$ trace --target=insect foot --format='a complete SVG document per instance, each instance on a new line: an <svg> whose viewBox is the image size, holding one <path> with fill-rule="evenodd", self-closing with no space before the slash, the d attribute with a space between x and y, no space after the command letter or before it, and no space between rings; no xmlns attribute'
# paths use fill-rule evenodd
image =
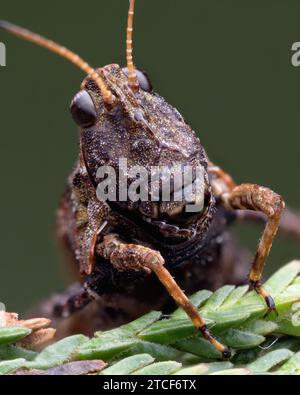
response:
<svg viewBox="0 0 300 395"><path fill-rule="evenodd" d="M251 281L250 279L250 286L255 290L257 294L262 296L264 299L267 307L267 311L264 316L264 317L268 316L270 313L275 312L275 313L278 317L278 314L274 300L271 295L267 292L259 281Z"/></svg>

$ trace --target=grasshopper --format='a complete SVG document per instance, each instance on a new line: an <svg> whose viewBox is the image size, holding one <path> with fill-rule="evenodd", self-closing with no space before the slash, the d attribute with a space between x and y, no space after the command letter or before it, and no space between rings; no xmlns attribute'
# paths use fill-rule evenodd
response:
<svg viewBox="0 0 300 395"><path fill-rule="evenodd" d="M117 63L94 69L83 59L68 49L37 34L5 21L0 21L0 27L24 39L44 47L68 60L85 72L86 76L71 104L71 113L75 122L80 127L80 148L79 157L68 180L66 190L57 213L57 235L71 255L80 275L79 285L69 288L63 299L57 298L53 308L56 316L66 317L85 307L92 301L109 299L109 295L115 293L119 295L116 305L120 307L129 294L134 300L156 301L159 306L168 294L189 316L197 330L225 357L230 357L230 349L218 341L210 332L204 320L181 288L191 290L190 284L209 284L210 278L229 271L232 275L238 262L222 263L221 251L227 241L224 235L230 223L237 219L257 219L265 221L265 225L249 275L250 286L265 300L267 314L276 310L275 303L262 284L261 278L285 205L281 196L268 188L248 183L237 185L231 176L212 162L208 157L198 137L179 112L154 91L146 73L136 68L133 61L133 25L135 0L130 0L126 42L126 55L127 67L121 68ZM187 212L186 207L189 202L184 200L126 201L119 199L99 199L97 192L99 181L98 169L102 166L109 166L119 173L119 158L127 158L129 169L140 164L149 171L152 166L169 166L175 163L203 169L202 208L193 213ZM281 224L286 231L292 231L288 221Z"/></svg>

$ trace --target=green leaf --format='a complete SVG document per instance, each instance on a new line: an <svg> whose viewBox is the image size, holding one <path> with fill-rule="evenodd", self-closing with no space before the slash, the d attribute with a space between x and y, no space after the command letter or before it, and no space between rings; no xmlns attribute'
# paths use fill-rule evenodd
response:
<svg viewBox="0 0 300 395"><path fill-rule="evenodd" d="M253 332L264 336L275 332L279 330L279 325L275 322L271 321L259 320L251 320L243 326L243 330L247 331L248 332Z"/></svg>
<svg viewBox="0 0 300 395"><path fill-rule="evenodd" d="M2 345L11 344L16 342L27 336L31 333L31 330L23 327L0 327L0 345Z"/></svg>
<svg viewBox="0 0 300 395"><path fill-rule="evenodd" d="M29 369L48 369L52 367L60 365L64 363L72 361L76 358L78 348L85 343L86 343L88 338L82 335L74 335L61 340L47 347L31 362L27 362L26 367Z"/></svg>
<svg viewBox="0 0 300 395"><path fill-rule="evenodd" d="M95 333L95 337L101 338L109 336L112 339L116 339L132 337L155 322L158 321L162 314L161 312L153 311L129 323L118 328L112 330L108 332L99 331Z"/></svg>
<svg viewBox="0 0 300 395"><path fill-rule="evenodd" d="M151 355L147 354L138 354L136 355L122 359L122 360L107 368L100 372L100 375L127 375L132 373L137 370L141 369L149 365L154 362L154 358Z"/></svg>
<svg viewBox="0 0 300 395"><path fill-rule="evenodd" d="M222 304L235 288L234 286L228 285L219 289L210 297L205 305L204 311L209 310L213 311L221 307Z"/></svg>
<svg viewBox="0 0 300 395"><path fill-rule="evenodd" d="M222 303L222 308L229 308L235 305L247 292L249 288L249 286L247 285L245 286L240 286L234 289L225 300L223 304Z"/></svg>
<svg viewBox="0 0 300 395"><path fill-rule="evenodd" d="M95 338L90 340L80 347L79 347L77 355L79 359L97 359L97 358L109 360L118 354L130 348L138 345L140 341L135 335L160 318L161 314L160 312L151 312L130 323L107 332L97 332Z"/></svg>
<svg viewBox="0 0 300 395"><path fill-rule="evenodd" d="M281 349L270 352L259 358L254 362L247 366L253 372L266 372L270 370L277 365L283 362L288 360L292 355L293 357L293 352L289 350L285 349Z"/></svg>
<svg viewBox="0 0 300 395"><path fill-rule="evenodd" d="M128 348L120 354L117 354L116 358L120 357L124 358L125 357L134 356L132 355L147 353L153 356L156 360L160 361L171 360L175 360L183 358L183 354L175 348L168 345L163 345L150 342L141 341L132 346Z"/></svg>
<svg viewBox="0 0 300 395"><path fill-rule="evenodd" d="M222 358L222 357L221 353L214 348L208 341L203 338L199 336L195 337L194 337L182 340L175 343L174 344L175 347L182 351L192 353L200 357L206 358L209 359L218 359Z"/></svg>
<svg viewBox="0 0 300 395"><path fill-rule="evenodd" d="M103 336L92 339L84 344L78 349L77 353L77 357L82 360L83 359L101 359L108 360L127 349L136 345L140 342L138 339L131 338L127 339L122 339L118 340L109 336Z"/></svg>
<svg viewBox="0 0 300 395"><path fill-rule="evenodd" d="M37 355L37 353L32 351L23 349L24 348L17 347L13 345L3 345L5 346L0 346L0 360L9 360L23 358L29 361L33 360Z"/></svg>
<svg viewBox="0 0 300 395"><path fill-rule="evenodd" d="M165 319L167 320L162 320L155 323L145 330L137 335L142 339L148 341L157 342L163 344L169 344L175 341L195 334L196 332L194 327L190 320L184 319Z"/></svg>
<svg viewBox="0 0 300 395"><path fill-rule="evenodd" d="M295 354L292 357L280 367L277 372L284 374L285 373L292 374L300 370L300 352L299 352Z"/></svg>
<svg viewBox="0 0 300 395"><path fill-rule="evenodd" d="M212 294L212 292L207 290L202 290L195 293L195 294L190 297L191 302L193 303L195 307L200 308L203 303L209 299L209 298ZM182 308L179 308L173 312L170 316L170 318L179 319L186 319L187 317L186 313L185 312Z"/></svg>
<svg viewBox="0 0 300 395"><path fill-rule="evenodd" d="M177 309L169 318L158 312L151 312L130 323L106 332L97 332L93 338L89 339L82 335L68 337L46 348L38 354L24 350L12 344L31 332L25 328L0 328L0 355L2 371L8 373L20 367L30 369L47 369L74 361L102 359L110 365L100 374L146 374L150 375L167 374L208 374L217 375L282 374L300 374L300 261L295 261L280 269L267 283L267 287L275 298L276 305L279 312L278 318L274 313L264 318L266 306L262 298L253 291L247 292L247 286L239 287L225 286L213 293L204 290L198 292L190 297L204 319L213 335L221 342L233 348L233 358L229 361L218 362L223 356L195 329L183 310Z"/></svg>
<svg viewBox="0 0 300 395"><path fill-rule="evenodd" d="M220 336L222 342L230 347L240 349L256 347L257 346L264 342L265 338L264 336L255 333L247 332L242 330L230 328L227 332L225 332L221 335Z"/></svg>
<svg viewBox="0 0 300 395"><path fill-rule="evenodd" d="M229 362L216 362L214 363L203 363L190 367L182 369L181 369L174 374L178 375L205 375L220 371L229 369L233 367L233 364Z"/></svg>
<svg viewBox="0 0 300 395"><path fill-rule="evenodd" d="M264 285L267 290L271 293L273 297L280 295L292 282L298 275L300 271L300 261L293 261L286 265L277 271Z"/></svg>
<svg viewBox="0 0 300 395"><path fill-rule="evenodd" d="M133 335L138 333L142 331L149 326L160 319L160 318L162 314L163 313L154 311L152 312L147 314L139 318L132 322L121 327L124 330Z"/></svg>
<svg viewBox="0 0 300 395"><path fill-rule="evenodd" d="M295 302L297 303L292 304L290 309L288 309L282 319L278 320L278 327L279 325L278 331L279 333L291 335L300 337L300 302Z"/></svg>
<svg viewBox="0 0 300 395"><path fill-rule="evenodd" d="M182 365L182 364L177 362L171 361L166 361L162 362L158 362L145 367L134 372L133 375L169 375L174 373L180 369Z"/></svg>
<svg viewBox="0 0 300 395"><path fill-rule="evenodd" d="M220 371L214 372L213 371L212 375L250 375L251 373L251 371L245 368L237 368L233 369L228 369Z"/></svg>
<svg viewBox="0 0 300 395"><path fill-rule="evenodd" d="M217 333L218 330L230 327L237 326L242 323L246 321L250 316L250 313L244 310L245 309L235 308L237 309L224 310L220 309L219 311L206 312L204 316L206 320L213 321L214 323L214 329Z"/></svg>
<svg viewBox="0 0 300 395"><path fill-rule="evenodd" d="M10 373L23 366L26 362L26 360L21 358L19 359L15 359L13 360L0 362L0 375L4 375Z"/></svg>

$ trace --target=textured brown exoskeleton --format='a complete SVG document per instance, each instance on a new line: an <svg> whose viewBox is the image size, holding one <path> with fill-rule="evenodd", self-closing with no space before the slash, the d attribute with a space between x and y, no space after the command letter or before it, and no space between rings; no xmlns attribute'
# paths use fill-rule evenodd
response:
<svg viewBox="0 0 300 395"><path fill-rule="evenodd" d="M275 310L273 299L262 286L261 279L264 266L278 228L284 205L282 197L267 188L251 184L236 185L230 176L211 162L195 133L178 112L161 97L153 92L150 81L144 73L135 69L132 60L132 25L135 0L131 0L128 18L127 39L127 68L123 69L114 64L97 69L93 69L77 55L53 42L33 33L4 21L0 22L1 27L21 37L48 48L73 62L87 73L79 92L72 101L71 110L74 120L80 127L80 153L78 161L69 179L66 191L58 212L58 236L71 253L81 275L79 283L68 289L64 296L55 298L54 309L56 316L66 317L97 299L93 314L108 321L117 312L120 322L128 320L145 312L151 308L167 308L168 294L184 309L198 330L225 356L230 356L230 351L212 336L198 312L181 289L191 293L201 286L213 288L227 281L240 282L245 265L241 263L241 256L231 250L226 229L231 222L238 217L251 217L248 210L256 211L266 223L249 276L250 285L266 300L266 313ZM141 165L148 169L155 165L169 165L175 162L193 166L202 165L205 170L205 204L202 211L193 215L186 213L184 203L142 202L99 201L96 194L98 167L108 164L118 170L118 160L122 157L128 158L128 166ZM80 320L85 321L86 317L82 315Z"/></svg>

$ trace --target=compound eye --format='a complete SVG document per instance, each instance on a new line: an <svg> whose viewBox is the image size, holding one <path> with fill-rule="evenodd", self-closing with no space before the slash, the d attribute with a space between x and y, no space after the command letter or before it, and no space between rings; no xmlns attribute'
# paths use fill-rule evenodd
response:
<svg viewBox="0 0 300 395"><path fill-rule="evenodd" d="M151 82L148 76L144 71L137 69L136 68L136 72L139 83L141 89L147 92L151 92L153 89ZM127 67L126 67L122 69L122 70L127 77L128 75L128 71Z"/></svg>
<svg viewBox="0 0 300 395"><path fill-rule="evenodd" d="M97 115L95 106L91 97L85 90L83 90L77 93L72 101L70 108L72 116L77 125L81 127L87 127L91 126L95 124L97 119Z"/></svg>

